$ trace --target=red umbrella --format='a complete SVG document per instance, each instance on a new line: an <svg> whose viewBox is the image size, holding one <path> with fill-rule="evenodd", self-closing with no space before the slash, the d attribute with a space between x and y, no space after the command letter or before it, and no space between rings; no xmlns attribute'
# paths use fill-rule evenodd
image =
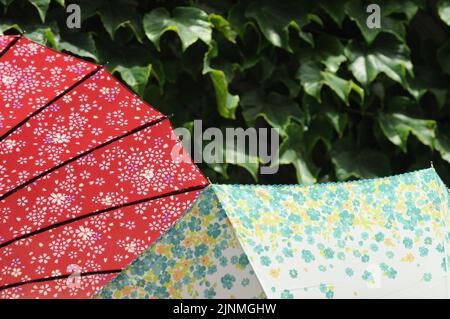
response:
<svg viewBox="0 0 450 319"><path fill-rule="evenodd" d="M0 39L0 55L3 54L4 50L5 52L9 46L20 37L18 36L2 36Z"/></svg>
<svg viewBox="0 0 450 319"><path fill-rule="evenodd" d="M4 197L15 188L37 178L44 173L71 160L76 156L81 156L95 148L104 145L135 131L165 118L162 114L146 105L103 69L102 69L55 101L35 116L29 118L26 124L21 126L4 138L0 143L0 169L3 173L0 179L0 199Z"/></svg>
<svg viewBox="0 0 450 319"><path fill-rule="evenodd" d="M52 50L31 41L23 37L19 37L10 43L2 54L0 62L0 102L2 106L0 121L0 139L2 139L23 123L31 116L40 112L51 102L69 91L99 70L99 66Z"/></svg>
<svg viewBox="0 0 450 319"><path fill-rule="evenodd" d="M0 106L0 241L0 298L21 297L89 297L150 245L181 216L208 183L184 151L172 152L182 148L167 118L144 103L99 66L54 51L21 37L0 37Z"/></svg>

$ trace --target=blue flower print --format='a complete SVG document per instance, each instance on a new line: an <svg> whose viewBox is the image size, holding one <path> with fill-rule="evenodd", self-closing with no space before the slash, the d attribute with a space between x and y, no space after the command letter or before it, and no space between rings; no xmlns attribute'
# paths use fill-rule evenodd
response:
<svg viewBox="0 0 450 319"><path fill-rule="evenodd" d="M231 289L232 288L235 281L236 280L235 277L229 274L227 274L221 278L221 280L223 287L227 289Z"/></svg>
<svg viewBox="0 0 450 319"><path fill-rule="evenodd" d="M294 296L290 291L285 289L281 294L281 299L293 299L294 297Z"/></svg>
<svg viewBox="0 0 450 319"><path fill-rule="evenodd" d="M261 264L264 266L268 266L266 267L270 266L271 262L270 258L267 256L262 256L260 260L261 260Z"/></svg>
<svg viewBox="0 0 450 319"><path fill-rule="evenodd" d="M302 259L307 263L309 263L315 260L315 258L311 251L309 250L302 250Z"/></svg>

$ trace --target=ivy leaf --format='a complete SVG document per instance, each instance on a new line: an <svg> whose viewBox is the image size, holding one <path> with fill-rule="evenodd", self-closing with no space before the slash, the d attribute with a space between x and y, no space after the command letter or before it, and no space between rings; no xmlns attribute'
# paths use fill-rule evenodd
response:
<svg viewBox="0 0 450 319"><path fill-rule="evenodd" d="M346 10L348 15L350 19L354 20L361 32L367 43L370 44L376 39L379 34L383 32L392 34L400 41L405 43L405 35L406 33L404 24L401 20L393 18L388 16L389 10L387 13L384 9L386 7L378 3L381 8L381 17L380 19L381 27L379 28L370 29L367 25L367 19L369 14L365 11L370 2L351 1L347 3Z"/></svg>
<svg viewBox="0 0 450 319"><path fill-rule="evenodd" d="M217 107L220 115L225 118L234 119L235 117L235 112L240 100L238 95L233 95L229 92L228 87L229 82L226 75L224 71L211 67L211 60L218 56L218 49L215 41L212 41L207 52L204 57L203 74L208 74L210 77L213 84L215 90L216 100Z"/></svg>
<svg viewBox="0 0 450 319"><path fill-rule="evenodd" d="M215 171L220 174L227 178L228 178L228 169L229 165L233 165L241 167L248 171L254 180L257 181L258 177L260 163L257 154L251 154L248 145L237 143L233 143L229 145L224 140L222 153L224 156L224 163L216 163L206 164L210 167ZM203 152L205 152L206 148L209 148L209 142L203 142ZM218 151L217 148L213 150L208 150L207 153ZM222 136L225 136L224 132Z"/></svg>
<svg viewBox="0 0 450 319"><path fill-rule="evenodd" d="M450 0L439 0L436 5L438 14L442 21L444 21L449 27L450 25Z"/></svg>
<svg viewBox="0 0 450 319"><path fill-rule="evenodd" d="M410 132L414 135L424 144L433 148L435 137L436 122L432 120L429 120L413 118L401 113L380 113L378 116L378 122L385 136L394 144L398 146L406 153L407 149L407 142Z"/></svg>
<svg viewBox="0 0 450 319"><path fill-rule="evenodd" d="M257 27L253 20L246 19L245 12L247 7L246 3L238 2L230 8L228 15L228 20L232 29L236 31L239 37L243 38L246 30L249 25L257 31Z"/></svg>
<svg viewBox="0 0 450 319"><path fill-rule="evenodd" d="M310 18L308 15L314 5L312 1L303 2L297 1L281 2L283 1L255 1L250 4L245 13L245 16L251 18L255 19L259 27L266 38L272 45L291 51L289 44L289 25L298 29L298 30L309 22Z"/></svg>
<svg viewBox="0 0 450 319"><path fill-rule="evenodd" d="M345 19L346 15L346 11L345 10L346 4L349 0L336 1L322 0L324 1L320 1L320 5L324 10L336 23L339 27L342 27L342 24Z"/></svg>
<svg viewBox="0 0 450 319"><path fill-rule="evenodd" d="M117 7L110 5L107 10L102 10L100 13L100 17L106 30L113 40L116 32L119 28L123 27L127 27L131 29L133 33L139 41L142 41L142 31L139 23L138 22L138 17L131 13L127 7Z"/></svg>
<svg viewBox="0 0 450 319"><path fill-rule="evenodd" d="M113 70L113 72L118 72L121 76L121 77L125 82L128 85L139 95L143 95L151 73L152 69L152 65L150 64L146 66L140 66L126 67L122 65L116 66Z"/></svg>
<svg viewBox="0 0 450 319"><path fill-rule="evenodd" d="M387 176L391 174L391 169L389 159L385 154L379 151L366 148L360 149L356 149L353 141L347 139L339 142L334 145L331 155L333 164L334 163L336 175L339 180L346 180L353 177L360 178L371 178L381 176Z"/></svg>
<svg viewBox="0 0 450 319"><path fill-rule="evenodd" d="M239 149L239 145L235 145L235 149L230 149L226 150L226 158L225 160L227 164L231 164L239 166L247 170L251 175L256 182L258 179L259 164L259 160L257 156L250 155L245 149ZM239 158L246 158L246 161L238 161Z"/></svg>
<svg viewBox="0 0 450 319"><path fill-rule="evenodd" d="M298 70L296 77L302 85L306 93L316 98L320 103L321 99L321 90L324 85L328 86L340 99L348 105L349 103L349 95L353 89L363 99L363 90L351 80L346 80L337 76L333 73L322 69L320 63L311 61L306 62L301 64Z"/></svg>
<svg viewBox="0 0 450 319"><path fill-rule="evenodd" d="M45 45L49 45L54 48L58 47L57 46L55 34L58 34L58 31L55 25L47 26L49 25L35 25L31 26L27 26L26 28L27 32L27 38L31 40L39 43Z"/></svg>
<svg viewBox="0 0 450 319"><path fill-rule="evenodd" d="M4 21L0 22L0 34L5 34L3 33L9 30L13 29L19 32L21 32L23 31L19 24L18 24L11 22L7 22Z"/></svg>
<svg viewBox="0 0 450 319"><path fill-rule="evenodd" d="M237 34L232 28L230 24L225 18L220 15L216 14L209 14L209 19L214 28L224 35L225 38L230 41L234 43L235 43L236 38Z"/></svg>
<svg viewBox="0 0 450 319"><path fill-rule="evenodd" d="M279 128L281 133L284 134L292 118L301 121L303 116L299 105L293 100L287 97L274 92L270 93L266 96L257 91L252 91L244 95L241 102L241 105L243 109L243 115L249 126L253 126L257 118L260 117L264 118L272 127Z"/></svg>
<svg viewBox="0 0 450 319"><path fill-rule="evenodd" d="M124 82L139 95L143 97L151 74L153 70L153 64L150 62L155 60L150 51L145 49L140 46L132 45L128 45L124 48L113 46L108 38L97 41L97 47L98 57L100 61L108 61L106 68L112 73L118 73ZM172 96L166 93L165 98L171 97ZM128 57L134 57L131 59Z"/></svg>
<svg viewBox="0 0 450 319"><path fill-rule="evenodd" d="M309 96L305 96L303 100L303 107L307 108L316 116L324 116L334 129L339 135L339 136L343 136L344 131L347 126L349 122L349 118L346 112L339 109L341 102L331 99L326 96L326 99L321 103Z"/></svg>
<svg viewBox="0 0 450 319"><path fill-rule="evenodd" d="M412 20L420 9L424 9L425 11L427 5L425 0L410 0L398 1L382 0L380 4L384 9L384 10L387 15L396 14L401 14L405 15L408 22Z"/></svg>
<svg viewBox="0 0 450 319"><path fill-rule="evenodd" d="M280 146L279 157L279 164L285 165L287 164L291 164L295 167L297 179L299 183L310 184L314 183L317 181L316 177L318 173L318 169L311 160L306 146L304 142L305 140L305 132L303 126L295 122L293 122L286 128L286 138Z"/></svg>
<svg viewBox="0 0 450 319"><path fill-rule="evenodd" d="M28 0L37 10L42 21L43 22L45 22L45 20L47 12L50 2L50 0Z"/></svg>
<svg viewBox="0 0 450 319"><path fill-rule="evenodd" d="M212 31L211 24L206 13L202 10L192 7L177 7L173 10L172 15L164 8L158 8L145 15L143 19L143 23L146 36L151 40L159 51L160 49L160 39L163 34L168 31L173 31L177 33L181 40L183 52L185 50L199 39L205 43L210 45Z"/></svg>
<svg viewBox="0 0 450 319"><path fill-rule="evenodd" d="M406 22L411 20L416 14L420 8L425 8L425 3L421 0L407 0L401 1L379 0L375 3L380 6L380 21L381 25L380 28L370 29L367 25L367 19L369 15L366 11L369 4L374 3L371 1L349 1L346 5L346 10L347 14L357 25L367 43L370 44L377 38L380 33L389 33L393 35L401 42L406 42L406 30L405 26ZM398 14L404 14L406 17L406 21L398 17ZM393 16L393 14L397 14L397 16Z"/></svg>
<svg viewBox="0 0 450 319"><path fill-rule="evenodd" d="M340 65L347 60L345 53L345 49L341 42L335 37L326 35L322 35L317 37L316 42L316 49L313 51L317 52L317 58L330 72L335 73L339 70Z"/></svg>
<svg viewBox="0 0 450 319"><path fill-rule="evenodd" d="M142 43L143 33L139 17L136 11L137 2L124 0L115 0L107 2L101 2L89 0L83 0L80 5L82 9L82 19L83 21L95 15L99 16L103 26L113 41L117 30L122 27L126 27L130 29L138 40Z"/></svg>
<svg viewBox="0 0 450 319"><path fill-rule="evenodd" d="M441 158L450 163L450 128L449 126L439 125L437 132L437 134L435 144L435 148L440 152Z"/></svg>
<svg viewBox="0 0 450 319"><path fill-rule="evenodd" d="M405 45L389 39L383 38L378 41L368 48L361 46L354 42L351 42L346 49L346 54L350 61L349 68L352 73L359 82L365 86L375 80L379 73L383 73L393 80L402 84L406 84L406 74L413 75L413 67L409 57L409 50Z"/></svg>
<svg viewBox="0 0 450 319"><path fill-rule="evenodd" d="M324 144L326 149L329 150L331 147L331 143L333 135L333 128L329 124L325 116L322 114L314 118L309 124L306 128L304 139L304 142L307 153L311 156L317 143L321 140Z"/></svg>
<svg viewBox="0 0 450 319"><path fill-rule="evenodd" d="M72 53L81 57L91 58L96 61L98 61L96 54L95 42L94 41L91 33L83 34L77 33L75 34L71 34L67 35L62 39L58 41L58 50L64 50Z"/></svg>

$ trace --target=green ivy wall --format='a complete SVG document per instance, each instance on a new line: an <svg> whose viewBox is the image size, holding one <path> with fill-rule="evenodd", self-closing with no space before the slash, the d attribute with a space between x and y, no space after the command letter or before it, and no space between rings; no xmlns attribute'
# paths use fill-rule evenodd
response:
<svg viewBox="0 0 450 319"><path fill-rule="evenodd" d="M279 157L280 169L276 175L260 175L257 164L237 165L231 164L199 165L212 181L226 183L307 183L383 176L431 166L431 161L446 181L450 183L450 1L347 1L343 0L241 1L115 1L13 0L0 0L0 33L11 34L25 31L28 37L52 47L103 64L120 78L134 91L165 114L173 114L171 119L175 126L191 128L193 119L203 119L203 127L278 127L282 136ZM80 30L69 30L66 25L67 14L64 5L80 3L82 26ZM378 3L382 9L381 28L372 30L366 27L366 6L370 3Z"/></svg>

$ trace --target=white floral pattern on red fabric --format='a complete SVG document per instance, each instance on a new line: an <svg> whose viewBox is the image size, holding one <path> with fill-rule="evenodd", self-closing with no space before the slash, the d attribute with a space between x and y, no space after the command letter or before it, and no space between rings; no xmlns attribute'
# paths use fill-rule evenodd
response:
<svg viewBox="0 0 450 319"><path fill-rule="evenodd" d="M172 151L182 144L174 133L168 119L158 123L92 152L48 174L24 188L18 190L0 202L0 243L5 242L48 226L97 211L191 187L209 184L189 158L183 148L172 157Z"/></svg>
<svg viewBox="0 0 450 319"><path fill-rule="evenodd" d="M202 187L208 183L183 149L168 120L163 120L164 116L147 105L105 71L101 70L92 75L98 66L46 48L21 37L0 56L0 105L4 106L0 111L0 137L4 137L0 144L0 196L12 191L0 200L0 243L10 242L0 249L0 298L87 298L118 274L83 276L81 288L75 289L68 287L66 279L51 279L69 274L68 265L78 264L84 274L122 269L151 244L184 213ZM23 121L23 125L5 137L5 133ZM42 177L25 186L21 186L42 173ZM0 37L0 45L9 46L5 37ZM50 101L69 88L67 92L49 105ZM85 155L69 163L65 163L80 154ZM152 125L136 132L137 128L147 124ZM108 145L101 145L116 138L120 138ZM48 280L27 283L44 278ZM60 165L55 171L47 171ZM21 285L8 287L15 283Z"/></svg>
<svg viewBox="0 0 450 319"><path fill-rule="evenodd" d="M48 170L63 163L80 154L129 132L142 125L163 118L162 114L151 108L121 84L105 70L100 71L40 112L6 138L0 142L0 196Z"/></svg>
<svg viewBox="0 0 450 319"><path fill-rule="evenodd" d="M44 106L57 96L95 70L99 66L47 48L22 37L0 57L0 106L0 137L6 133L37 110Z"/></svg>
<svg viewBox="0 0 450 319"><path fill-rule="evenodd" d="M0 36L0 54L4 52L3 51L7 49L10 44L16 39L17 39L18 36Z"/></svg>
<svg viewBox="0 0 450 319"><path fill-rule="evenodd" d="M98 274L79 277L79 285L68 285L68 282L66 278L26 284L14 287L8 289L0 290L0 299L18 299L22 298L45 299L50 299L57 298L61 299L88 298L96 292L103 286L117 276L117 272L112 274Z"/></svg>
<svg viewBox="0 0 450 319"><path fill-rule="evenodd" d="M69 265L77 265L80 272L85 273L122 269L143 252L165 232L192 204L201 191L197 190L176 195L165 197L99 214L60 226L15 242L9 246L3 247L0 251L0 287L11 283L24 282L45 277L51 277L71 274L67 270Z"/></svg>

